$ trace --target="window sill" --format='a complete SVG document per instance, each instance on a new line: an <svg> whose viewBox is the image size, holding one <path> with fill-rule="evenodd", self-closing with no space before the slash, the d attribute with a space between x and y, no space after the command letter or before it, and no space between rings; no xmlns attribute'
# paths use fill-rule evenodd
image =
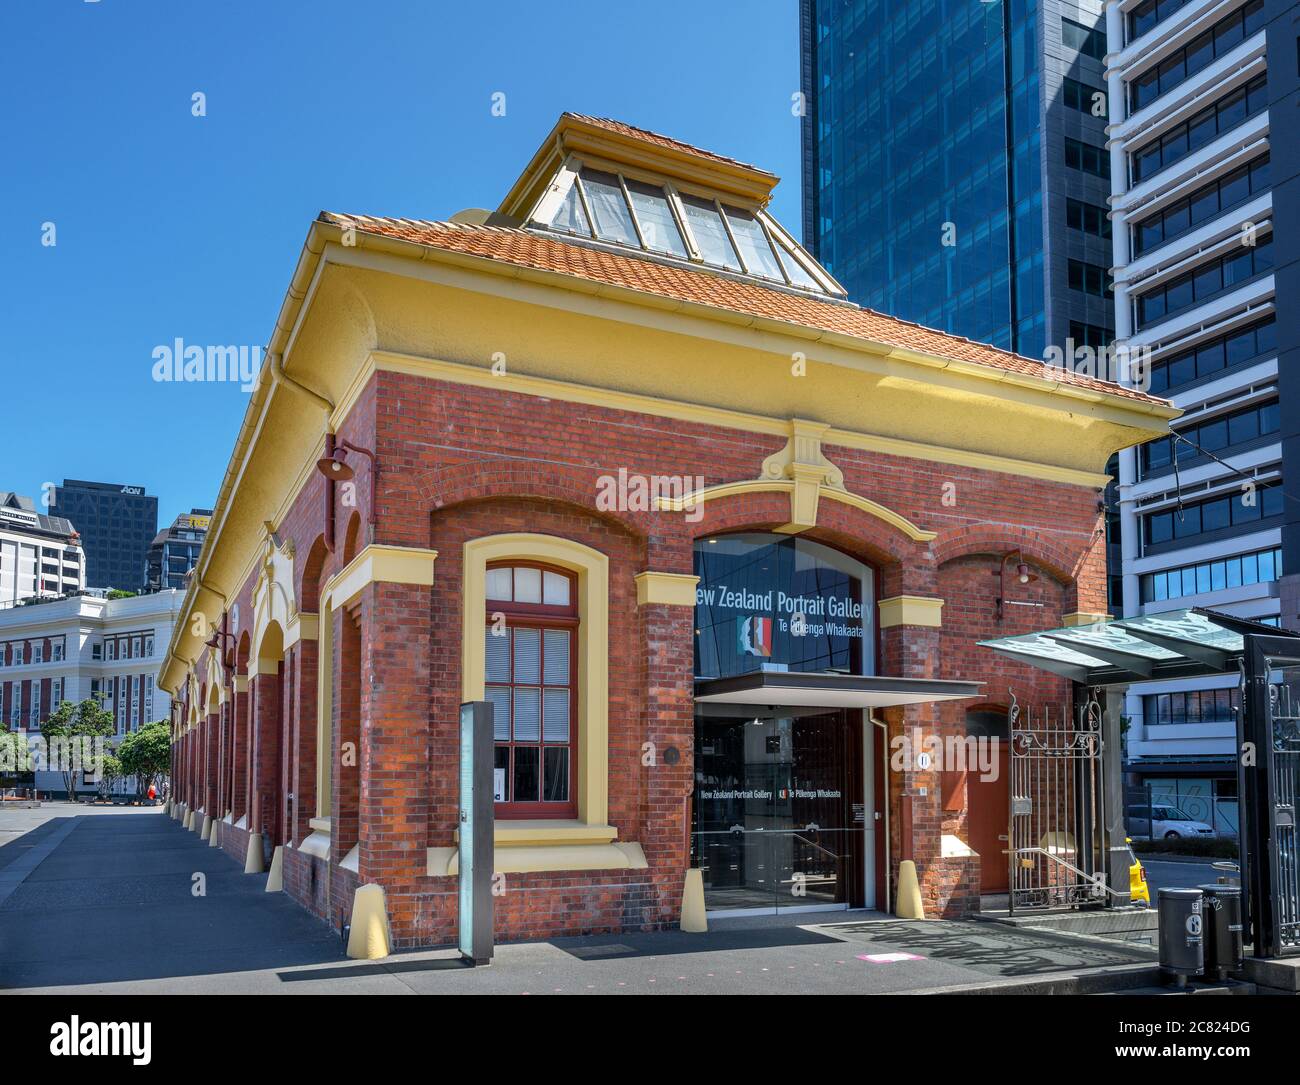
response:
<svg viewBox="0 0 1300 1085"><path fill-rule="evenodd" d="M505 846L571 846L585 844L610 844L617 838L618 832L615 827L607 825L591 825L576 819L501 819L494 822L494 842L498 848ZM459 840L458 829L453 835L453 839Z"/></svg>
<svg viewBox="0 0 1300 1085"><path fill-rule="evenodd" d="M505 820L494 823L494 873L508 873L616 869L646 869L648 865L639 843L616 843L617 828L607 825L591 825L575 820ZM427 848L427 875L432 876L455 876L458 872L458 847Z"/></svg>

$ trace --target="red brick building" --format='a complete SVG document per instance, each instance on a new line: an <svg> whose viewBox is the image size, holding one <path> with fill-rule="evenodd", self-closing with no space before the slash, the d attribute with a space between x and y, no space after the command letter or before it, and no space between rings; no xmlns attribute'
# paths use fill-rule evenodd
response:
<svg viewBox="0 0 1300 1085"><path fill-rule="evenodd" d="M956 767L899 755L899 738L997 736L1012 686L1022 703L1063 698L1066 684L977 648L978 639L1091 620L1106 610L1100 491L1111 452L1167 431L1173 408L1144 394L860 309L764 210L777 179L763 170L622 124L565 114L494 212L469 211L442 223L323 214L312 225L248 409L160 683L175 694L177 814L334 925L348 917L358 885L380 886L395 945L432 945L455 940L459 704L488 699L496 712L496 937L510 939L673 925L701 899L709 911L893 905L900 861L914 861L926 915L960 915L1006 878L996 839L1006 817L1005 792Z"/></svg>

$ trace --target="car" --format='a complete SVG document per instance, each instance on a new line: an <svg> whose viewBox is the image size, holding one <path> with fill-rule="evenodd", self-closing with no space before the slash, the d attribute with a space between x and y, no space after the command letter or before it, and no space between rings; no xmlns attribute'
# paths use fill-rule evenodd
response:
<svg viewBox="0 0 1300 1085"><path fill-rule="evenodd" d="M1213 838L1217 834L1210 825L1192 818L1176 806L1161 804L1154 804L1150 806L1130 806L1127 811L1128 831L1139 838L1174 840L1182 839Z"/></svg>
<svg viewBox="0 0 1300 1085"><path fill-rule="evenodd" d="M1146 879L1146 872L1137 856L1133 851L1131 838L1126 838L1131 862L1130 867L1130 899L1132 904L1150 907L1151 903L1149 890Z"/></svg>

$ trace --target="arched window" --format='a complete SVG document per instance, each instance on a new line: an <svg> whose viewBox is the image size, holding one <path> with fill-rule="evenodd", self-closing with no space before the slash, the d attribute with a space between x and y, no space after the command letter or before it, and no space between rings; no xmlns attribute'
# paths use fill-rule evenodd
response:
<svg viewBox="0 0 1300 1085"><path fill-rule="evenodd" d="M578 814L574 783L576 767L578 625L577 586L574 573L537 563L515 561L488 565L486 579L485 654L485 696L494 706L496 812L501 817L573 818Z"/></svg>

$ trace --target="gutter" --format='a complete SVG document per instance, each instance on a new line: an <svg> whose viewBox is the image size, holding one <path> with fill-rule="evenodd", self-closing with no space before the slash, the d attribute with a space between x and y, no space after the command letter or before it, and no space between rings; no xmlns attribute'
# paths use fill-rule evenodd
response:
<svg viewBox="0 0 1300 1085"><path fill-rule="evenodd" d="M207 585L206 578L229 514L232 496L252 448L253 438L264 422L276 386L282 383L313 399L332 413L333 405L322 395L284 374L283 354L299 322L326 246L317 221L310 228L284 300L278 313L275 326L214 505L214 515L180 611L180 619L175 624L165 663L159 673L158 684L175 697L181 685L180 676L167 685L172 663L183 673L192 664L178 650L188 634L189 621L199 592L205 588L225 599L226 594Z"/></svg>

